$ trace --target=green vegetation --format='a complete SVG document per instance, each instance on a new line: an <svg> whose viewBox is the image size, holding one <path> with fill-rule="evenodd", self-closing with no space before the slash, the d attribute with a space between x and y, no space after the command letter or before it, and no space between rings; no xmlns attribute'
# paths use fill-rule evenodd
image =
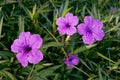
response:
<svg viewBox="0 0 120 80"><path fill-rule="evenodd" d="M0 0L0 80L120 80L120 1L118 0ZM83 20L85 16L92 16L97 19L101 20L104 24L103 29L105 33L104 39L98 42L97 40L93 45L86 45L82 42L82 38L83 37L78 34L77 33L72 36L71 36L69 41L65 42L65 40L67 36L65 35L60 35L58 31L57 32L57 27L56 22L57 18L65 16L65 14L69 12L70 12L79 17L79 24L84 22ZM40 49L44 55L44 59L42 61L35 65L30 64L26 67L22 67L20 63L18 61L16 57L16 54L11 51L11 45L16 38L18 38L19 34L24 31L28 31L34 34L35 33L40 35L43 39L43 44L41 48ZM66 56L67 53L79 54L78 55L80 61L78 65L73 67L72 69L67 69L66 65L64 64L64 60ZM110 8L113 7L117 10L111 12Z"/></svg>

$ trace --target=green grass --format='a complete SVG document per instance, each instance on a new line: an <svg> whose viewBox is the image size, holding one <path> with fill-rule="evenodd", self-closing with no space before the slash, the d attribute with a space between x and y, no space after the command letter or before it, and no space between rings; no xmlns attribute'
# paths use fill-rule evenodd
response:
<svg viewBox="0 0 120 80"><path fill-rule="evenodd" d="M118 0L0 0L0 80L27 80L28 76L29 75L32 68L32 64L24 68L18 62L16 57L14 53L12 53L10 47L14 40L18 37L19 33L23 32L24 31L30 31L31 33L35 33L40 34L44 41L41 50L44 56L44 58L39 64L35 65L35 66L31 75L31 80L120 80L120 1ZM93 16L93 17L102 21L104 25L103 29L105 32L105 36L103 40L99 42L96 41L93 45L87 45L83 44L82 40L80 35L76 34L72 36L71 37L69 41L65 43L64 40L66 39L66 35L62 36L58 33L57 28L56 21L58 17L64 17L67 12L70 12L79 17L79 23L82 23L85 16ZM67 52L70 52L74 54L78 54L80 60L79 64L72 69L67 69L66 65L63 62ZM110 13L110 8L111 6L115 7L118 10L114 13Z"/></svg>

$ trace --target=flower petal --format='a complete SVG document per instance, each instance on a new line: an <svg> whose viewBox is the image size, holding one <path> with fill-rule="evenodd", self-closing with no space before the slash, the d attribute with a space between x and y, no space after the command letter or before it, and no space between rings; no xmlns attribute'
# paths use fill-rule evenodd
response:
<svg viewBox="0 0 120 80"><path fill-rule="evenodd" d="M72 16L73 18L73 14L68 12L65 16L66 19L70 20L71 18Z"/></svg>
<svg viewBox="0 0 120 80"><path fill-rule="evenodd" d="M16 56L18 60L24 68L25 67L28 65L27 57L28 56L23 53L18 53Z"/></svg>
<svg viewBox="0 0 120 80"><path fill-rule="evenodd" d="M71 25L73 26L78 24L79 18L76 16L74 16L71 20Z"/></svg>
<svg viewBox="0 0 120 80"><path fill-rule="evenodd" d="M102 29L103 25L103 23L99 20L94 20L93 22L92 29L97 30L98 30Z"/></svg>
<svg viewBox="0 0 120 80"><path fill-rule="evenodd" d="M70 25L73 26L77 25L79 20L77 16L73 16L73 14L71 13L67 13L65 17L65 18Z"/></svg>
<svg viewBox="0 0 120 80"><path fill-rule="evenodd" d="M104 35L105 35L103 30L99 30L99 32L95 32L94 30L93 35L95 38L95 39L99 41L103 39Z"/></svg>
<svg viewBox="0 0 120 80"><path fill-rule="evenodd" d="M40 50L32 49L34 50L30 50L32 51L28 53L28 55L27 59L30 63L34 64L38 64L43 58L43 55L41 51Z"/></svg>
<svg viewBox="0 0 120 80"><path fill-rule="evenodd" d="M29 39L31 35L31 33L29 32L22 32L19 36L19 40L20 40L26 43L26 46L29 42Z"/></svg>
<svg viewBox="0 0 120 80"><path fill-rule="evenodd" d="M72 69L73 67L73 65L71 64L67 64L67 68L69 69Z"/></svg>
<svg viewBox="0 0 120 80"><path fill-rule="evenodd" d="M84 43L87 44L93 44L94 42L94 36L91 34L87 33L85 34L84 34L82 38Z"/></svg>
<svg viewBox="0 0 120 80"><path fill-rule="evenodd" d="M57 25L59 26L63 26L65 23L65 19L61 17L59 17L56 22Z"/></svg>
<svg viewBox="0 0 120 80"><path fill-rule="evenodd" d="M59 27L58 25L57 31L58 30L61 35L62 35L66 34L67 30L68 29L64 26Z"/></svg>
<svg viewBox="0 0 120 80"><path fill-rule="evenodd" d="M71 27L67 29L67 35L72 35L77 32L77 31L76 27L72 27L71 25Z"/></svg>
<svg viewBox="0 0 120 80"><path fill-rule="evenodd" d="M33 48L37 49L41 47L43 42L42 37L41 39L40 35L36 34L34 34L30 36L29 41L29 45Z"/></svg>
<svg viewBox="0 0 120 80"><path fill-rule="evenodd" d="M22 42L18 39L17 39L15 40L14 40L13 44L11 46L11 51L15 53L17 53L22 52L22 48L24 44L24 42Z"/></svg>
<svg viewBox="0 0 120 80"><path fill-rule="evenodd" d="M73 65L78 65L79 61L76 57L75 59L72 60Z"/></svg>
<svg viewBox="0 0 120 80"><path fill-rule="evenodd" d="M86 34L86 29L87 25L83 23L82 23L78 25L78 33L82 35L85 34Z"/></svg>
<svg viewBox="0 0 120 80"><path fill-rule="evenodd" d="M86 16L84 19L84 23L88 25L90 27L92 27L93 21L94 19L90 16Z"/></svg>

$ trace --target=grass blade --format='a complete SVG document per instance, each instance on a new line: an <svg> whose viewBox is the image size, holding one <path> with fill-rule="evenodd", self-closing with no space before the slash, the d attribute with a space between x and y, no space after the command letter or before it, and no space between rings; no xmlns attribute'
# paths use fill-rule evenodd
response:
<svg viewBox="0 0 120 80"><path fill-rule="evenodd" d="M3 15L0 21L0 39L2 35L1 36L2 32L2 28L3 20Z"/></svg>
<svg viewBox="0 0 120 80"><path fill-rule="evenodd" d="M19 33L24 32L24 17L23 16L19 16L18 27L19 25Z"/></svg>
<svg viewBox="0 0 120 80"><path fill-rule="evenodd" d="M113 63L114 63L116 62L110 59L98 52L97 51L98 56L99 56Z"/></svg>

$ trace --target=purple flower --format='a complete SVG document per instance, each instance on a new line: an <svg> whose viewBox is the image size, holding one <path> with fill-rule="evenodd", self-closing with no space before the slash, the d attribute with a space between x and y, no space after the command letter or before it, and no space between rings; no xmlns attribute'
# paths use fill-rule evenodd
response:
<svg viewBox="0 0 120 80"><path fill-rule="evenodd" d="M110 12L112 13L114 13L118 10L114 7L110 7Z"/></svg>
<svg viewBox="0 0 120 80"><path fill-rule="evenodd" d="M38 50L42 45L43 41L41 37L39 36L41 35L36 34L32 34L29 32L22 32L19 36L19 38L14 40L13 44L11 46L11 51L15 53L17 53L16 56L18 60L22 65L24 67L26 67L28 64L28 62L32 64L37 64L43 59L43 55L41 51L39 50Z"/></svg>
<svg viewBox="0 0 120 80"><path fill-rule="evenodd" d="M77 54L72 55L72 54L69 53L68 56L64 61L64 63L68 66L66 67L70 69L73 68L73 65L78 65L79 61Z"/></svg>
<svg viewBox="0 0 120 80"><path fill-rule="evenodd" d="M82 38L84 43L87 44L93 44L95 40L99 41L103 39L104 35L104 31L102 30L103 24L100 20L96 20L94 19L90 16L86 16L84 19L84 23L79 24L78 27L78 33L82 35L83 35Z"/></svg>
<svg viewBox="0 0 120 80"><path fill-rule="evenodd" d="M71 35L72 35L77 32L77 30L75 26L76 25L78 24L78 20L79 20L77 16L73 16L73 14L71 13L67 13L65 16L65 18L61 17L58 18L56 22L56 23L58 26L57 30L58 30L61 35L65 35L66 34L70 36Z"/></svg>

